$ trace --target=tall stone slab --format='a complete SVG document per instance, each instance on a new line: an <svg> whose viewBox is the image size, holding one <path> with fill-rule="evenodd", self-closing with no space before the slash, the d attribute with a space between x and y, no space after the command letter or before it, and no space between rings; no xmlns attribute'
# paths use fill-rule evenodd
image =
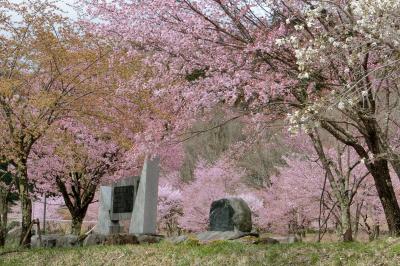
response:
<svg viewBox="0 0 400 266"><path fill-rule="evenodd" d="M98 214L98 220L95 228L95 232L99 234L103 234L106 235L110 234L110 228L112 227L112 223L110 215L111 213L111 209L112 187L110 186L101 186L100 189L99 207Z"/></svg>
<svg viewBox="0 0 400 266"><path fill-rule="evenodd" d="M146 158L142 171L141 175L138 189L135 201L129 230L129 233L136 234L156 234L157 218L158 185L160 168L159 165L159 158L150 159Z"/></svg>

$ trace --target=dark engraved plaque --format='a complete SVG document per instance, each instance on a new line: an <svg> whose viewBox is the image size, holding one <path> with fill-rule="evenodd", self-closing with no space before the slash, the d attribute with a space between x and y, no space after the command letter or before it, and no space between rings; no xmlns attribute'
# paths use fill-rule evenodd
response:
<svg viewBox="0 0 400 266"><path fill-rule="evenodd" d="M210 222L209 231L232 231L234 230L234 226L232 218L234 213L234 211L228 200L224 199L222 199L212 203L210 211Z"/></svg>
<svg viewBox="0 0 400 266"><path fill-rule="evenodd" d="M113 196L113 213L127 213L132 212L133 208L134 200L134 187L135 186L132 185L128 186L122 186L114 187Z"/></svg>

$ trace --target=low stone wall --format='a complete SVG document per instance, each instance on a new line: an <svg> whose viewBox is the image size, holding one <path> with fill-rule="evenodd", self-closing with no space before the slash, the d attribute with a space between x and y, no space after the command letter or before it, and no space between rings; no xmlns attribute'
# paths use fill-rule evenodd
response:
<svg viewBox="0 0 400 266"><path fill-rule="evenodd" d="M93 233L94 234L90 234L83 239L75 235L43 235L40 240L39 236L37 235L32 236L31 241L31 247L35 248L40 247L45 247L49 248L58 247L89 246L94 245L114 245L137 244L152 243L156 243L160 242L163 238L163 236L153 235L145 235L123 234L119 234L105 235Z"/></svg>
<svg viewBox="0 0 400 266"><path fill-rule="evenodd" d="M79 240L78 236L74 235L45 235L41 236L41 242L38 235L34 235L31 239L31 247L45 247L49 248L56 247L68 247L79 246Z"/></svg>

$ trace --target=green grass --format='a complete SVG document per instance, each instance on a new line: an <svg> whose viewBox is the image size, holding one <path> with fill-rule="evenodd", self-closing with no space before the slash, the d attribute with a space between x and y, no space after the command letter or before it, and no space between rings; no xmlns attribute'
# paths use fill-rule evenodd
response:
<svg viewBox="0 0 400 266"><path fill-rule="evenodd" d="M400 239L389 239L372 242L367 244L361 243L303 243L272 245L255 245L236 242L224 242L220 241L206 245L200 245L194 241L188 244L173 245L165 243L146 245L104 246L83 247L77 248L16 250L9 252L11 250L0 250L0 265L132 265L155 265L159 266L170 265L215 265L220 266L227 265L231 266L238 265L368 265L400 265Z"/></svg>

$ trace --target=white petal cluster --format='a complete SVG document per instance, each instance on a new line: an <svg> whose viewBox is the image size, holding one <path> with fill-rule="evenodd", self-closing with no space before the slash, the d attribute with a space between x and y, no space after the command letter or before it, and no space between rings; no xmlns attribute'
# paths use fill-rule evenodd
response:
<svg viewBox="0 0 400 266"><path fill-rule="evenodd" d="M310 132L311 129L315 128L320 127L320 123L318 120L318 116L317 116L322 107L320 103L313 103L308 106L304 109L300 111L301 110L296 110L296 111L287 115L287 119L289 123L289 127L288 131L292 134L294 135L300 133L298 132L303 131L306 133Z"/></svg>
<svg viewBox="0 0 400 266"><path fill-rule="evenodd" d="M398 26L399 19L400 1L398 0L353 0L351 3L351 8L353 13L357 18L356 25L356 29L370 39L376 45L380 42L389 44L393 47L400 48L400 29Z"/></svg>

